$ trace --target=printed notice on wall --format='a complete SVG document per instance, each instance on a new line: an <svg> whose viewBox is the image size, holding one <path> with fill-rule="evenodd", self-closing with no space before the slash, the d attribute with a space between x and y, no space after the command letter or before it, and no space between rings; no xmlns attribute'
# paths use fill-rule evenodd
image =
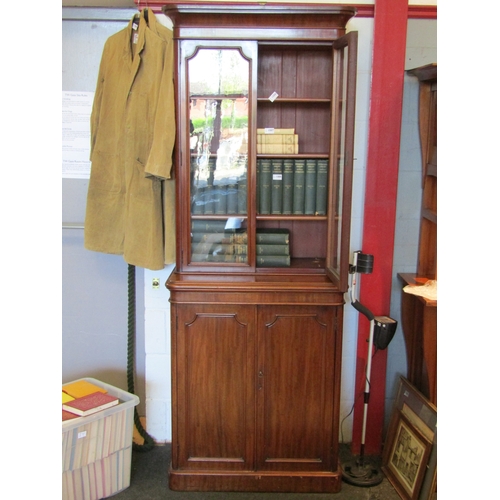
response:
<svg viewBox="0 0 500 500"><path fill-rule="evenodd" d="M62 91L62 178L86 179L90 179L90 117L94 96L94 92L82 92Z"/></svg>

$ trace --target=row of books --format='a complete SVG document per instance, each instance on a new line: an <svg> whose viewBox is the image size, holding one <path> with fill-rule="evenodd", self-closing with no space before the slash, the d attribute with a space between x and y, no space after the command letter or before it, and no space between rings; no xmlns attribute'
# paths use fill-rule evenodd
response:
<svg viewBox="0 0 500 500"><path fill-rule="evenodd" d="M222 215L247 214L247 181L246 177L241 177L236 179L217 182L193 189L192 204L191 208L193 214L198 215L208 214L209 215Z"/></svg>
<svg viewBox="0 0 500 500"><path fill-rule="evenodd" d="M266 159L262 158L257 160L257 179L258 213L263 215L267 214L276 215L326 215L328 174L328 159Z"/></svg>
<svg viewBox="0 0 500 500"><path fill-rule="evenodd" d="M192 221L191 245L192 249L191 256L191 262L209 262L248 263L248 235L245 229L226 230L226 220L204 220L196 219ZM290 266L289 229L265 229L257 229L256 238L257 265L261 267L269 266L274 267Z"/></svg>
<svg viewBox="0 0 500 500"><path fill-rule="evenodd" d="M205 219L196 219L192 220L191 241L191 262L213 262L236 263L244 263L248 262L247 251L247 233L246 229L227 229L227 220Z"/></svg>

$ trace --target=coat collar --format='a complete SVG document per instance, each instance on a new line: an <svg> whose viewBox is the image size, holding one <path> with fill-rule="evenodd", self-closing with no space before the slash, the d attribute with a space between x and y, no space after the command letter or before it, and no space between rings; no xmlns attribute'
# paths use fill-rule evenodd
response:
<svg viewBox="0 0 500 500"><path fill-rule="evenodd" d="M127 29L128 43L127 42L126 52L128 56L131 62L135 57L141 53L144 48L145 42L145 33L148 29L160 37L159 28L159 24L153 11L148 8L144 8L140 13L137 20L137 14L129 21ZM138 37L135 46L134 51L132 51L132 40L135 33ZM136 56L132 56L133 52Z"/></svg>
<svg viewBox="0 0 500 500"><path fill-rule="evenodd" d="M124 51L124 56L126 63L130 70L130 73L127 90L127 95L130 91L141 64L141 56L146 44L146 32L148 31L163 40L164 36L161 31L163 28L157 20L153 11L149 8L145 8L141 11L138 20L136 15L130 20L126 30L126 35ZM135 45L132 41L134 35L138 36Z"/></svg>
<svg viewBox="0 0 500 500"><path fill-rule="evenodd" d="M127 63L130 68L130 77L127 92L131 89L137 73L141 64L141 54L144 49L146 42L146 30L150 29L157 34L157 21L153 12L149 9L145 7L140 13L138 21L136 15L130 20L126 30L127 37L125 41L126 45L124 55ZM133 42L134 35L137 39L135 45Z"/></svg>

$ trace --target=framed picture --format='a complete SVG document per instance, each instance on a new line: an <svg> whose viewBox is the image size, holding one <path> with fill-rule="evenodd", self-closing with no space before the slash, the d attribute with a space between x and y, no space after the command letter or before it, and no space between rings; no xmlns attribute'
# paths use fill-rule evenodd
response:
<svg viewBox="0 0 500 500"><path fill-rule="evenodd" d="M437 408L426 398L404 377L400 377L398 390L388 430L383 457L383 465L382 469L402 498L406 500L431 500L435 497L437 478ZM398 439L400 447L404 446L403 439L412 444L414 450L422 451L421 457L417 460L412 460L412 471L410 475L406 474L404 467L398 469L397 464L398 451L397 447ZM397 461L391 464L391 458Z"/></svg>
<svg viewBox="0 0 500 500"><path fill-rule="evenodd" d="M394 439L392 441L389 455L389 459L384 471L395 488L403 499L408 500L413 500L418 499L420 489L426 470L427 464L431 449L432 442L427 439L425 435L412 425L402 412L398 412Z"/></svg>

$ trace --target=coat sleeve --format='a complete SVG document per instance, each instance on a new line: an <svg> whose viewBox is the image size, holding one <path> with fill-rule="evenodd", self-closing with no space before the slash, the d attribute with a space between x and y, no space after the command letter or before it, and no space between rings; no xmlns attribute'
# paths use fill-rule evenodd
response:
<svg viewBox="0 0 500 500"><path fill-rule="evenodd" d="M173 41L170 35L170 39L165 44L165 50L163 56L163 67L156 111L154 121L154 130L152 144L145 167L145 176L153 176L162 179L171 179L172 157L175 139L176 128L175 127L175 103L174 99L173 62L174 57L173 48Z"/></svg>

